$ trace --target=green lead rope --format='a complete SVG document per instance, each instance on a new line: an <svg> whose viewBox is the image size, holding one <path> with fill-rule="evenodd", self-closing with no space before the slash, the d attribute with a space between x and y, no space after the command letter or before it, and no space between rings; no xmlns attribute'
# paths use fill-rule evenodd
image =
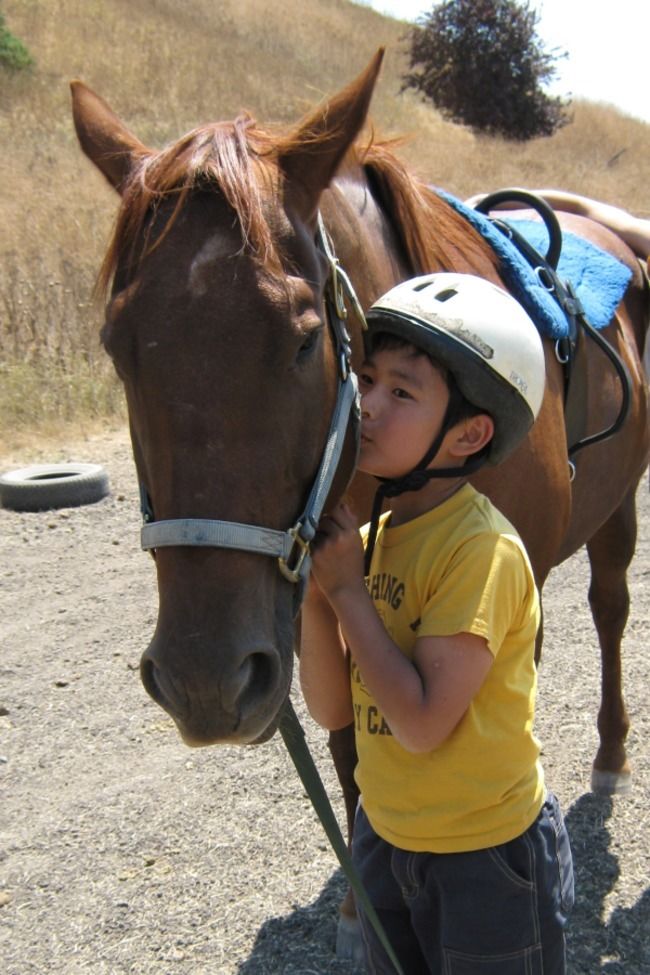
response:
<svg viewBox="0 0 650 975"><path fill-rule="evenodd" d="M325 789L307 745L304 731L289 698L279 723L279 729L295 767L335 853L342 869L350 884L357 900L374 929L385 951L389 957L398 975L405 975L353 864Z"/></svg>

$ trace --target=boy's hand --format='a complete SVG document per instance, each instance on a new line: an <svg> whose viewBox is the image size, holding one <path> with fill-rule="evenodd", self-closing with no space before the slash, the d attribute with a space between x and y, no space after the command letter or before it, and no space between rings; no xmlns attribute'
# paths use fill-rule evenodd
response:
<svg viewBox="0 0 650 975"><path fill-rule="evenodd" d="M339 590L360 588L365 590L364 569L364 551L357 518L347 504L339 503L331 512L321 518L314 541L312 557L312 572L320 588L329 600Z"/></svg>

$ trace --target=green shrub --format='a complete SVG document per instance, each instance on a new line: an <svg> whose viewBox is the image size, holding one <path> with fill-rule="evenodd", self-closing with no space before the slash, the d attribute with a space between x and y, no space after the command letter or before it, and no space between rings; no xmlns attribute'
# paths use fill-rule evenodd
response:
<svg viewBox="0 0 650 975"><path fill-rule="evenodd" d="M18 38L14 37L5 25L4 15L0 14L0 65L12 71L18 71L27 69L33 65L33 59L26 47Z"/></svg>

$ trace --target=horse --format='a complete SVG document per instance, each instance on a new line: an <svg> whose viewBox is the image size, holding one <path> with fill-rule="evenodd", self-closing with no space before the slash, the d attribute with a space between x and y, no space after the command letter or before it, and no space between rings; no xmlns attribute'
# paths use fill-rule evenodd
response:
<svg viewBox="0 0 650 975"><path fill-rule="evenodd" d="M158 624L141 660L141 679L152 698L172 716L184 741L191 746L262 743L273 736L290 690L302 569L308 564L309 539L294 529L319 474L339 391L341 350L326 315L328 281L339 272L349 279L362 310L399 281L433 270L469 272L505 284L496 253L449 202L409 171L391 144L363 134L383 55L381 49L357 78L283 131L259 125L249 114L197 128L158 151L144 145L101 98L80 81L72 82L73 116L81 149L121 196L121 207L98 281L108 297L102 341L124 386L134 458L148 528L172 522L171 537L151 536L159 592ZM589 598L601 647L602 693L598 721L600 740L592 771L592 788L610 793L627 789L631 777L624 744L629 725L622 694L620 646L628 609L626 570L635 548L635 491L649 457L648 395L641 362L647 325L646 294L636 255L615 232L583 216L558 213L561 224L616 256L630 271L630 284L604 334L632 376L629 409L619 433L580 452L572 471L567 461L563 374L551 341L544 339L548 380L541 412L527 439L501 467L479 471L471 480L514 522L529 552L540 593L550 570L586 544L591 565ZM588 428L605 428L619 410L620 391L605 357L589 345L585 348ZM340 459L324 505L348 492L358 511L368 513L375 482L354 472L356 444L353 418L340 434ZM349 772L354 759L351 728L329 738L351 817L356 797ZM347 325L353 367L362 359L362 313L349 301ZM244 542L263 534L268 550ZM192 542L180 529L191 524Z"/></svg>

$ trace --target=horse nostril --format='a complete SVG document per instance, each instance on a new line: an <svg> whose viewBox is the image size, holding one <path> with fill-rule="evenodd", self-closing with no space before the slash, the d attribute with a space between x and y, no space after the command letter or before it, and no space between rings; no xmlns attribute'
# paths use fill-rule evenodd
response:
<svg viewBox="0 0 650 975"><path fill-rule="evenodd" d="M245 744L267 740L274 730L274 720L288 691L291 675L290 666L285 669L280 653L271 645L248 651L240 650L238 654L220 654L214 646L203 662L204 666L188 680L185 675L176 671L168 660L155 657L161 648L149 648L142 656L140 667L142 684L151 698L174 719L184 741L193 747L220 742L238 742Z"/></svg>
<svg viewBox="0 0 650 975"><path fill-rule="evenodd" d="M246 693L255 697L264 696L277 680L279 668L279 661L276 653L270 652L254 652L249 656L251 674Z"/></svg>
<svg viewBox="0 0 650 975"><path fill-rule="evenodd" d="M158 705L180 717L191 703L193 697L210 699L227 713L244 715L258 707L261 700L275 692L281 669L278 655L273 649L248 652L238 666L233 662L231 666L221 670L218 676L213 674L213 681L207 680L200 682L202 693L192 694L191 689L185 686L184 700L180 700L178 691L164 668L160 669L147 653L143 655L140 665L141 681L148 694Z"/></svg>
<svg viewBox="0 0 650 975"><path fill-rule="evenodd" d="M247 713L249 707L255 708L275 687L279 676L279 662L277 654L271 650L261 650L248 653L237 669L233 671L230 679L224 680L223 687L223 703L242 714Z"/></svg>
<svg viewBox="0 0 650 975"><path fill-rule="evenodd" d="M189 690L181 681L174 680L172 672L160 667L145 653L141 659L140 668L141 681L146 691L154 701L171 715L181 720L186 718L192 706Z"/></svg>
<svg viewBox="0 0 650 975"><path fill-rule="evenodd" d="M140 674L142 683L150 697L159 705L163 707L166 703L161 689L156 676L156 667L152 660L143 656L140 665Z"/></svg>

